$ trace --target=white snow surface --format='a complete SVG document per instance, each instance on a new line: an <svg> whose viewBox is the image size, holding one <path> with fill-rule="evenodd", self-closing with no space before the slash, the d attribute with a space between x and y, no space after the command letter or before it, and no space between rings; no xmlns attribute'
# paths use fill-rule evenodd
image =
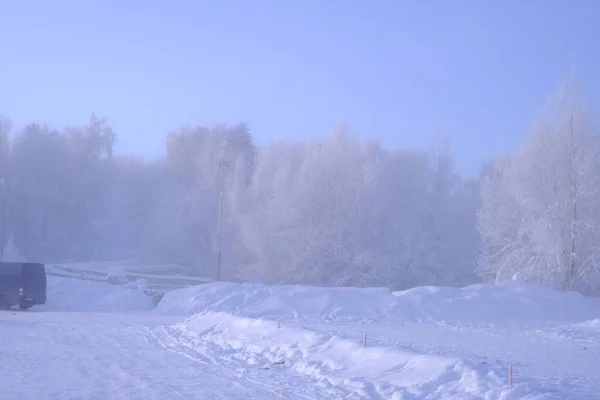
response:
<svg viewBox="0 0 600 400"><path fill-rule="evenodd" d="M460 289L450 288L422 287L394 293L386 289L327 288L226 283L212 283L169 292L154 310L151 299L135 286L121 286L63 278L48 277L48 305L26 311L0 311L0 391L2 398L37 399L424 399L593 399L600 391L600 300L525 284L475 285ZM508 367L512 365L514 386L508 387Z"/></svg>
<svg viewBox="0 0 600 400"><path fill-rule="evenodd" d="M152 297L145 295L142 290L138 290L135 284L124 286L107 284L73 278L64 278L48 276L47 301L46 305L38 308L50 311L120 312L147 311L153 309L153 301ZM140 282L141 289L144 282Z"/></svg>
<svg viewBox="0 0 600 400"><path fill-rule="evenodd" d="M397 320L407 322L447 322L504 324L513 322L528 323L555 321L579 321L599 317L600 299L587 298L575 292L560 293L545 287L512 282L495 285L473 285L463 288L432 287L428 286L395 292L382 288L332 288L295 285L270 286L259 284L237 283L214 283L191 287L170 292L158 306L157 310L174 314L191 315L207 309L255 318L284 318L338 321L349 321Z"/></svg>
<svg viewBox="0 0 600 400"><path fill-rule="evenodd" d="M154 312L188 317L185 321L162 329L162 337L169 337L170 344L229 363L275 370L292 370L315 380L315 385L334 398L397 399L589 399L600 393L600 374L595 367L600 359L600 299L588 298L576 293L562 293L540 286L512 282L498 285L474 285L462 288L421 287L395 293L385 289L329 288L298 286L271 286L255 284L215 283L169 292ZM513 368L513 389L508 388L508 366Z"/></svg>

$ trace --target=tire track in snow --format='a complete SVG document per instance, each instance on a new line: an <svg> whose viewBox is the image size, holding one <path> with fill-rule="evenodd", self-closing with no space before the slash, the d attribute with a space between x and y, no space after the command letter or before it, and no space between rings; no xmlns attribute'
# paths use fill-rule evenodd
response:
<svg viewBox="0 0 600 400"><path fill-rule="evenodd" d="M318 383L313 379L296 373L280 365L275 365L264 359L262 364L249 365L248 360L235 351L225 354L225 350L217 347L214 343L204 342L200 334L197 341L191 342L182 336L178 330L168 326L164 326L150 330L149 333L156 344L197 362L210 366L215 366L223 373L246 383L253 388L261 387L264 393L273 396L292 400L321 399L347 399L352 398L351 394L340 388L320 388ZM209 333L214 329L208 329L205 333ZM299 392L300 387L305 389Z"/></svg>

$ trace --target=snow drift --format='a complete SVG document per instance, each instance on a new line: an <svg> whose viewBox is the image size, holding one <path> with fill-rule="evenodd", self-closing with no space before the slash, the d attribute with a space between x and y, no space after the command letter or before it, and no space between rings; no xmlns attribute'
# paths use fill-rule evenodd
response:
<svg viewBox="0 0 600 400"><path fill-rule="evenodd" d="M256 318L299 320L312 319L361 322L377 320L398 320L415 322L435 321L487 324L517 322L528 323L550 321L568 322L589 320L599 317L600 299L585 297L577 293L562 293L543 287L519 283L509 282L496 285L472 285L464 288L422 287L396 292L383 288L334 288L301 286L297 285L269 286L260 284L218 283L206 284L173 291L167 294L157 307L158 312L173 313L190 316L203 310L229 313L234 315Z"/></svg>
<svg viewBox="0 0 600 400"><path fill-rule="evenodd" d="M395 292L382 288L330 288L293 285L271 286L259 284L213 283L169 292L157 307L155 312L188 316L186 320L178 324L162 328L158 336L171 338L168 346L184 348L219 362L241 363L240 368L287 369L311 378L336 398L407 399L539 399L564 398L564 392L557 396L556 381L561 388L572 380L565 376L548 381L534 368L519 366L519 373L531 373L535 378L524 379L523 375L511 390L507 385L508 365L523 351L535 343L537 355L545 353L556 336L572 334L574 329L597 330L600 300L573 293L563 293L539 286L511 282L497 285L474 285L463 288L423 287ZM476 341L457 345L456 335L467 335ZM374 333L363 349L362 331ZM570 340L560 345L572 352ZM419 332L426 333L425 343L421 343ZM583 394L596 389L587 387Z"/></svg>
<svg viewBox="0 0 600 400"><path fill-rule="evenodd" d="M228 314L207 312L198 314L179 324L167 328L161 334L174 338L181 345L213 359L218 358L227 363L241 362L261 369L291 369L314 380L316 384L331 394L333 398L392 399L547 399L551 397L537 393L526 384L520 384L509 390L506 385L506 377L496 374L484 365L472 365L458 358L416 353L383 347L369 347L363 348L361 344L333 335L301 329L284 327L278 328L276 322L232 316Z"/></svg>
<svg viewBox="0 0 600 400"><path fill-rule="evenodd" d="M318 318L343 320L372 319L386 318L395 313L398 306L397 300L388 289L380 288L357 289L353 288L336 288L314 287L297 285L271 286L260 284L238 283L212 283L176 290L166 294L157 307L157 311L190 315L206 309L255 318L272 318L303 319Z"/></svg>
<svg viewBox="0 0 600 400"><path fill-rule="evenodd" d="M414 313L420 314L422 318L452 322L458 321L462 324L473 323L479 323L500 324L514 322L520 322L525 324L542 322L552 324L564 322L582 321L599 317L600 299L591 297L587 297L575 292L560 292L546 287L516 282L506 282L500 284L492 285L478 284L460 288L420 287L394 293L402 304L401 309L412 309Z"/></svg>

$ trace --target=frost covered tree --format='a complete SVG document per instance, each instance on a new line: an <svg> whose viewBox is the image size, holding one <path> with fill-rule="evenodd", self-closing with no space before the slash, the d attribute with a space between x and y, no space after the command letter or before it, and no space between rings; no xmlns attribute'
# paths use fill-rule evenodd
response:
<svg viewBox="0 0 600 400"><path fill-rule="evenodd" d="M68 167L65 161L69 159L65 138L58 132L38 124L30 124L14 136L11 158L11 189L7 200L12 222L14 238L17 245L27 259L36 260L52 259L55 255L66 252L74 244L67 241L65 234L68 230L69 222L78 215L70 205L81 201L67 195L68 177L66 172Z"/></svg>
<svg viewBox="0 0 600 400"><path fill-rule="evenodd" d="M421 282L432 283L438 271L431 269L429 264L431 243L429 243L427 218L429 209L428 188L430 181L428 155L422 151L410 150L396 150L385 154L380 176L377 181L370 212L369 230L373 236L369 244L370 250L367 254L376 267L374 272L377 284L386 281L386 285L397 289L409 287Z"/></svg>
<svg viewBox="0 0 600 400"><path fill-rule="evenodd" d="M245 279L264 280L271 282L309 282L315 284L356 284L368 282L370 278L364 256L368 251L369 222L379 150L370 144L358 142L341 127L322 141L297 144L273 144L261 150L251 184L247 190L246 205L238 218L241 243L248 252L251 261L240 273Z"/></svg>
<svg viewBox="0 0 600 400"><path fill-rule="evenodd" d="M476 281L473 271L473 267L476 254L474 245L477 241L477 233L475 225L478 196L475 182L463 179L454 170L454 157L448 140L438 140L432 147L428 155L429 163L427 182L428 188L424 198L426 204L424 217L425 221L428 247L427 254L427 261L424 267L434 279L428 279L428 283L435 284L468 284Z"/></svg>
<svg viewBox="0 0 600 400"><path fill-rule="evenodd" d="M586 104L571 82L567 82L550 101L519 149L514 153L497 160L492 173L486 178L482 188L482 205L478 217L478 227L483 244L478 266L479 273L488 281L515 279L542 283L559 289L589 292L600 289L597 266L600 238L600 142L588 115Z"/></svg>
<svg viewBox="0 0 600 400"><path fill-rule="evenodd" d="M11 171L8 220L16 248L26 259L53 262L80 261L126 261L185 265L201 276L216 277L218 238L222 236L222 278L280 283L304 283L324 285L385 286L399 289L421 284L470 284L468 273L476 240L473 235L476 185L459 177L454 171L451 153L442 146L437 153L406 149L386 150L377 144L359 140L341 126L322 140L293 143L277 143L256 148L246 125L183 128L167 137L165 158L148 161L112 154L116 136L106 120L92 114L85 124L57 131L35 123L18 130L9 146L0 146L0 163L7 162Z"/></svg>
<svg viewBox="0 0 600 400"><path fill-rule="evenodd" d="M220 224L221 188L224 187L223 212L224 217L222 242L224 270L229 272L230 265L236 264L237 249L235 233L232 227L232 208L240 205L238 196L238 202L234 203L233 194L240 190L244 192L252 175L254 163L254 146L248 128L244 123L231 126L199 127L186 127L169 135L167 141L166 180L162 185L163 189L157 204L154 226L147 228L161 232L151 234L162 259L169 257L176 262L192 266L197 273L211 277L215 277Z"/></svg>
<svg viewBox="0 0 600 400"><path fill-rule="evenodd" d="M12 139L8 160L10 175L10 188L7 200L7 206L10 222L10 229L16 245L25 258L32 260L57 261L90 259L105 251L100 244L111 234L103 229L108 213L106 198L110 192L112 146L116 137L105 121L92 115L87 124L62 131L52 130L45 125L31 124L16 132Z"/></svg>
<svg viewBox="0 0 600 400"><path fill-rule="evenodd" d="M241 279L273 282L297 282L324 285L383 285L395 288L404 288L420 284L439 284L471 283L474 277L467 272L472 270L477 238L474 224L476 191L463 184L453 171L450 152L440 153L439 162L421 150L385 151L374 143L360 142L341 127L321 141L293 144L274 144L261 149L255 172L245 198L245 206L236 218L241 243L248 252L248 263L240 268ZM459 218L469 217L470 225L460 226Z"/></svg>
<svg viewBox="0 0 600 400"><path fill-rule="evenodd" d="M426 220L428 244L428 261L426 266L434 276L436 280L427 282L433 284L449 284L464 285L473 283L477 280L472 268L476 260L476 246L478 235L476 228L476 212L479 201L478 185L476 181L462 178L454 171L454 158L448 141L440 141L438 145L433 148L429 155L430 164L429 171L427 201Z"/></svg>

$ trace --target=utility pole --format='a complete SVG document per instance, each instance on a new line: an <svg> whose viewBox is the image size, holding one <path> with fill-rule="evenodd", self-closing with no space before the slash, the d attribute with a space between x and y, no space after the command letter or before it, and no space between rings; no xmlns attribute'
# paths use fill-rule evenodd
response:
<svg viewBox="0 0 600 400"><path fill-rule="evenodd" d="M226 161L222 161L218 163L222 173L221 179L220 202L219 230L218 235L218 242L217 265L217 281L220 281L221 273L221 267L222 255L221 251L222 243L222 237L223 215L224 192L225 172L225 168L229 166L229 163Z"/></svg>
<svg viewBox="0 0 600 400"><path fill-rule="evenodd" d="M5 243L4 237L5 225L6 198L6 186L4 178L0 178L0 185L2 188L2 213L1 217L0 238L0 262L3 262L3 258Z"/></svg>

